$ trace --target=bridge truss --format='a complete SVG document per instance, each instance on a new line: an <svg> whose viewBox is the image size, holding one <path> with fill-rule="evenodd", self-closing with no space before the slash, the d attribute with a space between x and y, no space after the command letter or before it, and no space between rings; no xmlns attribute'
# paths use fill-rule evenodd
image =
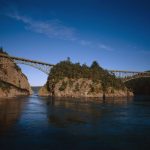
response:
<svg viewBox="0 0 150 150"><path fill-rule="evenodd" d="M126 82L134 79L141 78L145 78L149 77L150 79L150 72L143 72L129 71L125 71L121 70L123 71L119 70L107 70L110 74L116 76L118 78L122 79L123 82Z"/></svg>
<svg viewBox="0 0 150 150"><path fill-rule="evenodd" d="M42 64L31 62L19 60L15 60L14 59L15 63L20 64L28 65L33 67L39 70L40 70L46 74L49 75L50 71L53 66L48 65L46 64Z"/></svg>
<svg viewBox="0 0 150 150"><path fill-rule="evenodd" d="M28 65L40 70L46 74L49 75L51 69L54 65L53 64L49 64L44 62L34 60L24 59L26 58L13 57L6 55L0 54L1 59L2 58L6 58L10 59L16 63L17 64L21 64Z"/></svg>
<svg viewBox="0 0 150 150"><path fill-rule="evenodd" d="M46 74L49 75L50 72L52 67L55 65L39 61L33 60L22 58L9 56L4 54L0 54L0 58L2 59L3 58L8 58L12 60L13 61L18 64L22 64L31 66L40 70ZM150 72L141 72L131 71L115 70L107 70L110 74L116 76L118 78L122 79L123 82L126 82L133 79L144 77L150 77Z"/></svg>

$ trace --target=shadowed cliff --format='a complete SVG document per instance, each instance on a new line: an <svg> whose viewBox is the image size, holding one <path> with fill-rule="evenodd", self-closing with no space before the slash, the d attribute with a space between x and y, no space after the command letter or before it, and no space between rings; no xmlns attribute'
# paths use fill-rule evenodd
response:
<svg viewBox="0 0 150 150"><path fill-rule="evenodd" d="M150 78L139 78L137 79L131 80L127 82L126 81L126 86L133 91L134 95L150 95Z"/></svg>

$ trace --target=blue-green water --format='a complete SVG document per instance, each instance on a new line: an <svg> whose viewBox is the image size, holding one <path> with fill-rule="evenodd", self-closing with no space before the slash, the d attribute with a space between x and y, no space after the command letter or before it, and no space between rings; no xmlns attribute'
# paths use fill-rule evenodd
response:
<svg viewBox="0 0 150 150"><path fill-rule="evenodd" d="M52 98L40 97L34 95L29 97L24 97L9 99L0 99L0 150L10 149L21 150L27 149L30 150L55 150L59 149L78 150L88 150L86 149L95 150L150 150L150 97L139 97L127 99L128 98L112 99L103 100L99 99L57 99Z"/></svg>

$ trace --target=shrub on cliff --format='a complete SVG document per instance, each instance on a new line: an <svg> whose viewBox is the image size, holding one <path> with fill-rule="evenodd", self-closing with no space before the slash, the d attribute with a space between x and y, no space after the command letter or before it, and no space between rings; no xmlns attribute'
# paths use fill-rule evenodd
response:
<svg viewBox="0 0 150 150"><path fill-rule="evenodd" d="M0 47L0 53L7 54L8 56L8 53L4 51L2 47Z"/></svg>
<svg viewBox="0 0 150 150"><path fill-rule="evenodd" d="M5 55L9 56L7 52L4 51L2 47L0 47L0 52L1 54L5 54ZM18 72L21 71L21 68L15 63L14 62L15 68ZM4 65L0 64L0 68L2 68L2 66Z"/></svg>
<svg viewBox="0 0 150 150"><path fill-rule="evenodd" d="M10 88L10 84L9 84L5 82L0 80L0 88L4 90L9 90Z"/></svg>

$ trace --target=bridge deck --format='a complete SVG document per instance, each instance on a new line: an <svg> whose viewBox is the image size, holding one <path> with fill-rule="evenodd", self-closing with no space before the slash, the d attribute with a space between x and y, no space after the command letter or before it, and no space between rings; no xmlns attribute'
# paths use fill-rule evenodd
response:
<svg viewBox="0 0 150 150"><path fill-rule="evenodd" d="M121 70L107 70L110 72L116 72L120 73L118 72L123 73L142 73L144 72L134 71Z"/></svg>
<svg viewBox="0 0 150 150"><path fill-rule="evenodd" d="M39 61L27 59L18 57L10 56L4 54L0 54L0 57L11 58L11 59L23 61L28 62L35 63L43 65L51 66L55 66L52 64L51 64Z"/></svg>
<svg viewBox="0 0 150 150"><path fill-rule="evenodd" d="M55 64L51 64L35 60L32 60L18 57L10 56L9 55L0 53L0 57L2 57L9 58L14 60L18 63L24 63L28 65L32 66L39 69L40 70L41 70L47 74L49 74L50 70L54 65ZM106 70L110 73L113 73L115 76L123 79L124 78L131 78L139 76L139 77L142 76L150 76L150 72L143 72L135 71L119 70ZM32 64L34 65L31 65Z"/></svg>

